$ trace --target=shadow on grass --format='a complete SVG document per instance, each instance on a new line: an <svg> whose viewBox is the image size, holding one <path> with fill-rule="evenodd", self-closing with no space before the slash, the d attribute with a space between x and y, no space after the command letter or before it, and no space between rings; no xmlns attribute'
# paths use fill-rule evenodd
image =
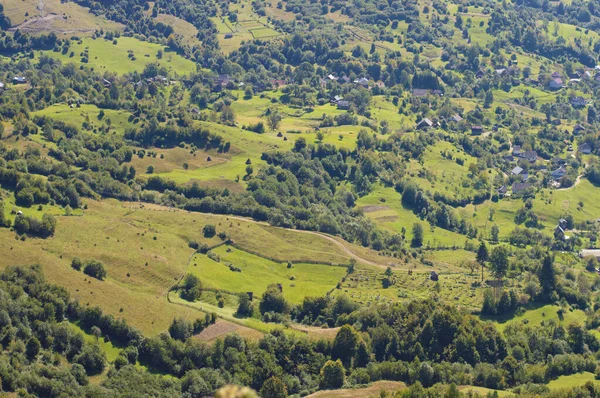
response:
<svg viewBox="0 0 600 398"><path fill-rule="evenodd" d="M526 306L502 315L496 315L492 316L488 315L480 315L480 319L484 321L489 321L494 322L500 324L504 324L514 320L517 316L521 315L525 312L538 309L544 307L550 303L531 303ZM559 313L559 317L562 321L564 317Z"/></svg>

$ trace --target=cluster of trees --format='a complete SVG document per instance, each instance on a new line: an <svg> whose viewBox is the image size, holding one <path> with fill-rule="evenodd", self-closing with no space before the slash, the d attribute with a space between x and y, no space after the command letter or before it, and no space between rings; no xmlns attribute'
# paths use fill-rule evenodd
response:
<svg viewBox="0 0 600 398"><path fill-rule="evenodd" d="M40 220L34 217L19 214L15 218L13 226L16 233L20 235L26 235L43 238L47 238L53 235L56 229L56 218L49 214L43 214L42 219Z"/></svg>
<svg viewBox="0 0 600 398"><path fill-rule="evenodd" d="M103 264L97 260L91 259L84 262L77 257L72 258L71 267L79 272L82 268L85 274L100 280L104 280L107 276L107 272Z"/></svg>

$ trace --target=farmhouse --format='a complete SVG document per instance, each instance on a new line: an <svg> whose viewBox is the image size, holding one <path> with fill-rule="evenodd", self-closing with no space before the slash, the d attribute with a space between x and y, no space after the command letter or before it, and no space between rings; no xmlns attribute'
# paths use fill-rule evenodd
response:
<svg viewBox="0 0 600 398"><path fill-rule="evenodd" d="M554 233L554 238L558 240L565 240L569 238L566 234L565 230L559 225L558 224L555 228Z"/></svg>
<svg viewBox="0 0 600 398"><path fill-rule="evenodd" d="M345 84L346 82L346 84L351 82L351 79L347 76L345 75L341 77L341 79Z"/></svg>
<svg viewBox="0 0 600 398"><path fill-rule="evenodd" d="M337 101L337 109L342 110L349 110L350 108L350 102L346 100L339 100L341 101Z"/></svg>
<svg viewBox="0 0 600 398"><path fill-rule="evenodd" d="M584 107L587 103L587 102L584 97L579 96L577 96L570 99L570 102L573 107Z"/></svg>
<svg viewBox="0 0 600 398"><path fill-rule="evenodd" d="M329 80L336 81L338 80L338 78L331 74L330 74L327 76Z"/></svg>
<svg viewBox="0 0 600 398"><path fill-rule="evenodd" d="M523 170L524 169L518 166L516 166L513 170L512 168L511 174L513 175L517 175L521 174L521 173Z"/></svg>
<svg viewBox="0 0 600 398"><path fill-rule="evenodd" d="M578 124L574 126L573 130L573 134L578 134L580 132L585 130L585 127L583 126L584 125Z"/></svg>
<svg viewBox="0 0 600 398"><path fill-rule="evenodd" d="M481 135L483 132L483 127L480 125L475 125L471 126L471 131L473 135Z"/></svg>
<svg viewBox="0 0 600 398"><path fill-rule="evenodd" d="M506 195L508 191L508 189L504 185L497 189L497 191L498 195L502 197Z"/></svg>
<svg viewBox="0 0 600 398"><path fill-rule="evenodd" d="M367 88L369 84L369 80L367 78L363 77L361 77L361 78L354 81L354 83L358 84L364 88Z"/></svg>
<svg viewBox="0 0 600 398"><path fill-rule="evenodd" d="M429 94L441 96L443 91L435 89L437 90L421 89L417 88L412 90L412 92L413 96L418 97L423 97Z"/></svg>
<svg viewBox="0 0 600 398"><path fill-rule="evenodd" d="M600 249L584 249L580 251L579 256L580 258L593 257L594 257L600 260Z"/></svg>
<svg viewBox="0 0 600 398"><path fill-rule="evenodd" d="M273 87L278 88L282 87L286 85L286 81L281 79L271 79L270 82Z"/></svg>
<svg viewBox="0 0 600 398"><path fill-rule="evenodd" d="M578 147L578 152L582 153L583 154L590 154L592 150L591 144L590 144L587 142L584 143Z"/></svg>
<svg viewBox="0 0 600 398"><path fill-rule="evenodd" d="M566 159L564 159L560 157L557 156L552 159L551 162L554 165L562 165L566 164Z"/></svg>
<svg viewBox="0 0 600 398"><path fill-rule="evenodd" d="M551 172L551 175L553 179L557 180L561 178L567 173L566 168L563 164L562 166L561 166L557 169Z"/></svg>
<svg viewBox="0 0 600 398"><path fill-rule="evenodd" d="M564 83L562 79L560 78L555 78L549 81L548 87L552 90L558 90L562 88Z"/></svg>
<svg viewBox="0 0 600 398"><path fill-rule="evenodd" d="M428 118L424 118L417 124L416 128L422 130L426 130L432 127L433 126L433 122L429 119Z"/></svg>
<svg viewBox="0 0 600 398"><path fill-rule="evenodd" d="M475 73L476 78L480 79L484 77L485 75L485 71L483 69L479 69L476 73L476 75Z"/></svg>
<svg viewBox="0 0 600 398"><path fill-rule="evenodd" d="M231 82L233 81L230 76L231 75L225 74L220 74L215 80L216 83L221 85L222 86L226 86Z"/></svg>
<svg viewBox="0 0 600 398"><path fill-rule="evenodd" d="M522 153L520 157L521 157L532 163L536 162L538 155L536 151L529 151Z"/></svg>
<svg viewBox="0 0 600 398"><path fill-rule="evenodd" d="M515 156L519 157L520 156L522 152L521 147L520 145L514 145L513 148L512 155Z"/></svg>
<svg viewBox="0 0 600 398"><path fill-rule="evenodd" d="M463 119L460 115L456 114L451 117L451 119L452 121L458 123L462 121Z"/></svg>
<svg viewBox="0 0 600 398"><path fill-rule="evenodd" d="M512 186L511 189L514 194L518 194L531 187L531 184L526 182L519 183L515 182Z"/></svg>
<svg viewBox="0 0 600 398"><path fill-rule="evenodd" d="M27 79L23 76L15 76L13 79L13 83L16 84L23 84L27 83Z"/></svg>

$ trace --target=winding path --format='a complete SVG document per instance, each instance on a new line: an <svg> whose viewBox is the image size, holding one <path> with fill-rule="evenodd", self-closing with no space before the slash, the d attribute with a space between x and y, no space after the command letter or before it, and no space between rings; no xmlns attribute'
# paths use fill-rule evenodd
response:
<svg viewBox="0 0 600 398"><path fill-rule="evenodd" d="M374 266L379 267L387 267L386 265L368 260L358 255L351 250L345 245L333 237L329 235L319 232L289 228L281 227L276 227L269 224L265 222L255 220L248 218L236 216L230 216L229 214L228 218L234 219L238 220L276 228L280 228L289 231L300 233L310 234L316 236L323 238L333 243L339 247L346 254L352 258L356 260L365 264Z"/></svg>

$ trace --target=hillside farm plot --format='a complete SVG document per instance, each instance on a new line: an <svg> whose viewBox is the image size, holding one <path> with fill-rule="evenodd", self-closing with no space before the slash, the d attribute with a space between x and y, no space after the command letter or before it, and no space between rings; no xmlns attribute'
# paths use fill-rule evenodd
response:
<svg viewBox="0 0 600 398"><path fill-rule="evenodd" d="M37 53L48 55L58 59L65 63L73 63L78 66L82 65L92 68L98 72L106 71L121 74L135 71L140 72L144 70L145 66L151 63L156 63L168 69L170 73L178 75L185 75L197 70L194 62L167 50L164 46L139 40L132 37L121 37L116 39L116 43L101 38L95 39L85 38L77 42L73 41L67 53L48 51ZM162 58L157 56L159 50L163 52Z"/></svg>
<svg viewBox="0 0 600 398"><path fill-rule="evenodd" d="M222 246L211 251L220 257L220 262L215 261L206 255L198 254L193 257L187 271L196 274L203 282L204 286L226 291L240 293L251 291L258 296L262 295L270 283L282 283L284 296L292 303L300 303L305 296L322 296L334 288L340 280L346 273L346 268L321 264L294 264L291 268L287 268L287 264L274 262L232 247ZM241 272L233 272L228 265L241 269Z"/></svg>
<svg viewBox="0 0 600 398"><path fill-rule="evenodd" d="M172 26L175 34L183 38L184 42L194 45L195 44L200 44L197 38L198 30L195 26L188 22L182 19L172 15L166 14L159 14L155 19L159 22Z"/></svg>
<svg viewBox="0 0 600 398"><path fill-rule="evenodd" d="M450 304L463 306L469 309L479 309L481 304L481 289L474 288L472 283L477 282L479 277L476 273L472 275L465 273L443 272L452 270L454 268L442 267L431 267L430 271L421 269L417 270L393 269L392 276L388 279L392 280L390 287L384 288L384 270L372 268L362 268L347 277L340 289L336 289L333 294L345 294L355 301L367 306L419 299L426 299L436 296ZM435 282L430 279L430 273L433 269L441 275L439 281ZM406 265L399 264L399 268Z"/></svg>
<svg viewBox="0 0 600 398"><path fill-rule="evenodd" d="M276 279L283 282L290 301L299 302L303 294L323 294L334 288L346 271L346 267L308 264L302 262L349 263L349 251L371 258L363 249L347 243L338 245L316 234L287 230L257 223L245 219L186 212L148 204L124 203L113 200L96 201L86 200L88 207L83 216L57 217L57 228L54 236L45 240L29 238L22 241L14 239L14 233L4 228L0 229L0 241L11 243L0 246L0 269L10 265L41 264L48 281L64 287L84 305L99 305L108 313L124 319L147 334L155 334L165 330L175 316L197 317L197 310L170 304L164 295L185 273L194 250L188 246L188 241L193 240L213 246L221 242L219 238L203 238L202 228L208 224L215 225L217 232L226 232L242 250L234 249L230 256L241 266L257 266L258 274L248 270L240 275L245 278L253 274L258 288L263 288L275 278L262 280L270 266L278 268ZM95 259L103 263L108 273L107 280L99 281L71 268L70 263L75 256L84 260ZM244 249L253 252L262 253L278 260L273 262L245 253ZM222 264L216 263L229 279L234 273ZM285 263L289 260L295 263L294 268L287 269ZM286 278L288 274L297 277L296 281Z"/></svg>
<svg viewBox="0 0 600 398"><path fill-rule="evenodd" d="M589 382L596 384L597 387L600 383L596 378L594 374L590 372L577 373L577 374L562 376L545 384L552 390L557 390L575 387L584 385Z"/></svg>
<svg viewBox="0 0 600 398"><path fill-rule="evenodd" d="M72 107L64 103L60 103L32 113L33 116L43 116L75 126L86 131L97 132L100 127L104 128L110 125L109 133L115 133L122 136L126 128L134 126L133 121L133 115L127 111L121 110L104 109L102 110L94 105L84 104L78 107L74 106Z"/></svg>
<svg viewBox="0 0 600 398"><path fill-rule="evenodd" d="M400 194L390 187L383 187L380 185L376 185L371 193L360 198L356 203L357 207L362 209L368 217L372 219L377 225L393 233L400 233L404 227L405 233L405 240L409 246L412 238L412 228L415 223L419 223L423 226L424 234L424 243L426 247L433 247L444 246L449 247L456 244L460 245L464 244L465 236L457 233L439 228L432 228L427 222L422 220L410 209L403 207Z"/></svg>
<svg viewBox="0 0 600 398"><path fill-rule="evenodd" d="M74 2L66 2L59 0L45 0L41 2L37 0L4 0L2 3L4 7L4 14L11 19L12 30L18 30L24 33L45 33L52 32L58 35L91 35L95 30L114 31L123 31L123 25L92 14L88 8L80 6ZM40 4L44 5L40 10Z"/></svg>
<svg viewBox="0 0 600 398"><path fill-rule="evenodd" d="M499 331L503 331L510 325L516 323L525 323L533 327L539 325L543 322L546 323L552 320L552 321L565 327L572 323L584 323L587 315L581 310L571 310L565 309L562 313L559 313L560 307L556 305L546 305L541 307L527 310L526 312L511 319L504 321L495 320L496 327Z"/></svg>
<svg viewBox="0 0 600 398"><path fill-rule="evenodd" d="M245 187L245 181L241 179L246 173L247 162L250 158L250 164L257 170L264 162L261 158L263 152L271 150L285 150L291 148L293 144L293 140L284 141L283 137L277 137L277 132L270 132L259 134L235 127L225 126L210 122L198 121L198 125L222 136L227 141L231 142L232 148L228 153L218 155L213 162L203 162L201 166L197 168L190 167L185 170L184 166L159 175L179 183L185 183L193 180L202 181L210 181L218 185L227 184L236 184L241 187Z"/></svg>
<svg viewBox="0 0 600 398"><path fill-rule="evenodd" d="M577 39L583 46L589 46L589 43L597 42L600 37L600 35L593 30L585 29L569 24L563 23L556 21L547 23L547 30L542 29L541 32L546 34L547 37L551 40L555 40L560 36L570 43L574 43ZM541 21L537 21L537 26L543 26L545 22Z"/></svg>
<svg viewBox="0 0 600 398"><path fill-rule="evenodd" d="M266 20L263 22L259 16L252 12L244 10L245 16L249 15L249 19L238 20L236 23L232 22L223 17L215 17L211 18L218 30L218 38L220 46L223 52L227 54L239 48L242 42L257 39L267 39L280 36L281 34L270 26ZM251 9L250 4L245 5Z"/></svg>
<svg viewBox="0 0 600 398"><path fill-rule="evenodd" d="M557 223L560 218L566 214L572 214L576 223L598 219L600 212L600 203L597 199L600 194L600 188L594 185L582 177L580 183L568 189L548 190L543 190L535 197L533 210L537 213L544 216L544 225L551 231Z"/></svg>

